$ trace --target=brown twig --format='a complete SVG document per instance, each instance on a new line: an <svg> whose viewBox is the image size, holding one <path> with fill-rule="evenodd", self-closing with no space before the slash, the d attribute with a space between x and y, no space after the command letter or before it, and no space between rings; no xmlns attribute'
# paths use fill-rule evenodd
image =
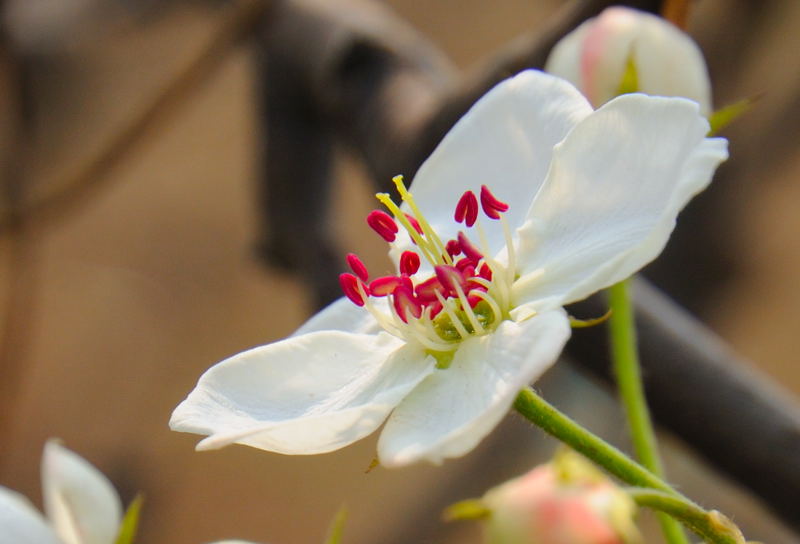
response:
<svg viewBox="0 0 800 544"><path fill-rule="evenodd" d="M661 12L662 17L672 23L679 28L685 30L687 27L689 17L691 0L665 0Z"/></svg>
<svg viewBox="0 0 800 544"><path fill-rule="evenodd" d="M98 152L75 169L66 179L52 184L49 190L22 199L13 214L4 209L0 214L0 232L12 228L15 214L37 224L46 219L55 220L65 212L87 201L86 197L100 189L111 178L106 174L123 159L136 144L161 127L189 93L198 88L200 83L212 74L226 57L232 46L251 34L257 28L264 23L271 4L270 0L238 0L226 9L226 14L206 46L187 67L164 86L153 101L134 114L115 135L103 144Z"/></svg>

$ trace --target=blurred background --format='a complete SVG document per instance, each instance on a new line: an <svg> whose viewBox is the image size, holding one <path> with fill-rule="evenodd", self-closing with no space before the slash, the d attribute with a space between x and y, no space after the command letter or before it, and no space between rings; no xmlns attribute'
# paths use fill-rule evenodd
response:
<svg viewBox="0 0 800 544"><path fill-rule="evenodd" d="M308 284L257 259L260 127L257 116L253 42L227 39L242 3L114 0L0 1L7 34L0 61L0 157L5 174L0 245L1 380L5 381L0 449L0 483L40 502L39 457L46 438L58 437L109 476L127 502L139 491L146 495L139 542L197 543L232 537L274 544L320 543L330 520L343 502L350 510L345 543L478 542L476 527L438 524L439 511L454 501L474 495L547 459L556 444L512 416L475 453L442 466L365 472L374 455L375 436L334 454L289 458L236 445L217 452L194 453L197 436L169 432L167 418L209 365L246 348L278 339L292 332L314 309ZM800 3L791 1L702 0L692 14L690 30L708 56L717 106L757 94L761 98L753 110L727 130L732 156L713 189L694 204L694 221L714 222L712 247L681 250L694 231L680 225L666 258L680 259L688 277L704 276L702 297L677 284L675 293L741 354L793 393L800 392L797 352L800 258L800 183L800 132ZM537 29L563 2L551 0L447 0L393 0L386 3L442 49L459 68L470 69L519 34ZM732 516L752 539L784 544L798 541L754 499L722 478L667 435L669 474L685 493ZM338 155L332 226L341 249L362 254L370 268L388 268L383 242L363 226L363 216L373 207L372 186L360 164L343 151ZM552 402L592 428L623 443L624 423L607 392L567 365L558 365L540 385ZM183 77L187 90L166 101L141 139L130 136L153 102ZM24 178L26 199L54 201L30 223L13 214L20 189L12 180ZM655 270L667 287L674 278Z"/></svg>

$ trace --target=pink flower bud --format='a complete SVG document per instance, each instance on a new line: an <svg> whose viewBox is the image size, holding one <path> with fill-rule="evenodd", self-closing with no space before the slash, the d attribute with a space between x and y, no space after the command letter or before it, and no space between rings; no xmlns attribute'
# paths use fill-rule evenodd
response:
<svg viewBox="0 0 800 544"><path fill-rule="evenodd" d="M613 7L605 10L598 16L588 20L562 39L552 50L545 67L546 71L570 81L597 107L623 92L637 91L652 95L687 97L700 103L701 113L707 116L711 110L711 91L706 65L700 49L689 36L663 18L625 7ZM628 89L629 83L625 84L626 76L635 75L635 89Z"/></svg>
<svg viewBox="0 0 800 544"><path fill-rule="evenodd" d="M635 504L629 496L587 461L574 452L564 451L552 462L538 467L526 474L490 490L480 501L490 512L485 525L486 544L631 544L639 541L639 534L633 522Z"/></svg>

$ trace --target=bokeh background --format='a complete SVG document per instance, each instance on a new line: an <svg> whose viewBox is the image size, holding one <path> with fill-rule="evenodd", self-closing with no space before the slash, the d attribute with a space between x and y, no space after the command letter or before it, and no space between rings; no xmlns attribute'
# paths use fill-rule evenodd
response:
<svg viewBox="0 0 800 544"><path fill-rule="evenodd" d="M194 453L197 437L168 431L169 414L210 364L245 348L279 339L294 330L313 310L307 284L266 266L256 258L259 129L256 116L252 44L245 42L225 50L214 68L161 114L158 122L85 190L23 230L23 237L0 233L0 306L5 334L0 380L15 380L2 405L7 423L0 439L0 482L40 502L39 457L46 438L59 437L110 477L127 503L140 490L146 497L139 542L198 543L233 537L274 544L321 543L328 523L343 502L351 511L344 539L347 543L478 542L476 527L438 524L438 512L452 501L476 495L546 459L556 445L512 416L473 454L442 466L365 472L374 454L374 437L342 451L322 456L287 457L238 446L215 452ZM726 167L725 186L713 189L725 243L708 250L720 254L719 284L694 309L737 350L790 391L800 392L797 352L800 258L798 130L800 85L800 3L791 0L757 3L729 0L698 1L689 28L708 55L718 104L760 94L756 107L728 130L733 158ZM222 2L88 2L68 33L40 26L26 31L18 44L34 58L26 100L33 114L31 138L22 143L14 131L12 70L4 57L0 71L0 140L4 170L14 176L21 156L29 193L55 194L136 118L173 79L195 61L230 16L232 6ZM460 68L469 69L514 37L539 27L562 3L554 0L437 0L391 0L387 3L438 45ZM669 472L687 494L734 516L752 538L775 543L797 542L757 501L719 476L667 435ZM342 151L336 183L332 226L341 247L362 254L372 269L388 268L381 241L363 226L363 217L373 206L371 186L359 164ZM624 423L605 390L561 364L540 385L550 399L581 421L623 443ZM713 384L690 384L702 394L713 394ZM703 262L685 262L688 271Z"/></svg>

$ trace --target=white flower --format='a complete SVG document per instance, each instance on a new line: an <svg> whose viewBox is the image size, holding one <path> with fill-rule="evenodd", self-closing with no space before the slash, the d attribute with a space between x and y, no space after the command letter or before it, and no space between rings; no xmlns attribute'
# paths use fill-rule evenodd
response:
<svg viewBox="0 0 800 544"><path fill-rule="evenodd" d="M611 7L602 12L599 16L588 20L562 39L553 49L545 67L546 71L568 80L578 87L596 107L619 94L628 65L632 62L637 81L637 90L651 95L678 96L692 99L700 103L701 113L707 116L711 110L711 95L709 79L703 55L694 41L675 26L660 17L625 7Z"/></svg>
<svg viewBox="0 0 800 544"><path fill-rule="evenodd" d="M704 138L709 126L693 101L632 94L619 97L595 111L574 87L562 79L528 70L494 88L459 121L417 173L404 206L425 232L413 246L407 235L418 231L386 195L378 195L395 217L374 211L368 223L388 240L399 230L390 252L399 264L399 275L369 280L367 271L354 255L348 259L355 274L342 275L347 296L317 314L290 338L240 353L210 368L173 414L169 425L175 430L210 435L197 445L200 450L238 443L285 454L313 454L333 451L371 434L386 420L377 448L381 464L394 467L425 459L435 463L467 453L504 417L520 389L541 375L555 361L570 333L568 318L561 307L628 277L660 253L684 204L708 184L716 166L727 157L726 140ZM482 184L490 184L494 195L510 204L508 210L488 192L482 192L484 213L501 221L481 219L470 230L454 221L453 212L468 225L480 215L475 193Z"/></svg>
<svg viewBox="0 0 800 544"><path fill-rule="evenodd" d="M5 487L0 487L0 544L114 544L122 518L122 507L119 497L108 479L81 457L60 445L57 441L49 440L45 446L42 462L42 477L44 508L47 520L35 509L25 497Z"/></svg>

